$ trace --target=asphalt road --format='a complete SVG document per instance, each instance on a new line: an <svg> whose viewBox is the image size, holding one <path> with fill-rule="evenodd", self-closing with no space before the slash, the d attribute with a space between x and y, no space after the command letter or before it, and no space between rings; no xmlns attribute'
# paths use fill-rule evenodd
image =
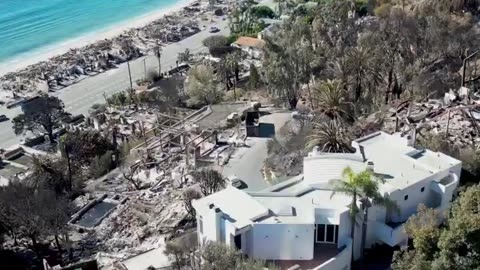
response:
<svg viewBox="0 0 480 270"><path fill-rule="evenodd" d="M122 64L117 68L95 76L87 78L73 85L52 94L57 96L64 102L66 110L73 114L88 113L88 109L95 103L105 103L104 94L108 96L126 89L130 87L127 64ZM179 42L165 46L163 49L161 60L162 64L162 72L176 66L177 57L179 52L183 52L186 48L190 49L191 54L206 51L206 49L202 44L203 39L213 34L208 32L209 26L217 26L221 31L214 34L229 35L229 30L226 21L219 20L212 23L208 22L200 24L208 26L200 32ZM150 55L130 62L130 66L133 82L144 77L144 60L146 64L147 72L152 69L158 71L158 62L156 56ZM11 121L5 121L0 123L0 148L5 148L19 143L22 136L16 136L13 131ZM16 108L8 109L2 106L0 109L0 114L4 114L11 119L21 112L20 108Z"/></svg>
<svg viewBox="0 0 480 270"><path fill-rule="evenodd" d="M248 187L245 189L251 191L258 191L271 185L264 180L262 172L264 161L267 157L267 143L270 138L248 137L246 142L249 147L242 147L237 149L229 160L228 164L224 167L222 172L225 177L233 176L234 175L246 183ZM274 124L276 134L291 118L291 112L283 112L281 113L275 113L263 116L260 119L260 123Z"/></svg>

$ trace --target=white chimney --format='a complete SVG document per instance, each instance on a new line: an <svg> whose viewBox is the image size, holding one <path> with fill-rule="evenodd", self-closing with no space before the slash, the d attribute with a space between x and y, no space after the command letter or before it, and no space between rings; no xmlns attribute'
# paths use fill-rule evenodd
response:
<svg viewBox="0 0 480 270"><path fill-rule="evenodd" d="M220 208L216 207L218 208L214 208L215 214L215 225L216 237L216 241L221 241L222 237L221 232L221 225L223 213ZM225 233L224 231L223 233Z"/></svg>
<svg viewBox="0 0 480 270"><path fill-rule="evenodd" d="M374 162L370 160L368 160L367 163L366 170L368 170L372 172L374 172Z"/></svg>

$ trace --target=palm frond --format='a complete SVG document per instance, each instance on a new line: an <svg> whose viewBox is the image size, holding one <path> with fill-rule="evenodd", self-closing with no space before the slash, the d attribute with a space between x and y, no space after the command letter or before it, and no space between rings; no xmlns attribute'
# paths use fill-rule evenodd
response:
<svg viewBox="0 0 480 270"><path fill-rule="evenodd" d="M326 80L317 85L314 86L313 91L313 96L315 100L317 106L321 112L333 119L337 119L345 117L349 115L349 108L351 103L347 101L347 94L344 88L344 84L339 81L330 80Z"/></svg>
<svg viewBox="0 0 480 270"><path fill-rule="evenodd" d="M331 120L329 121L325 121L318 123L313 123L314 128L312 134L307 138L306 149L312 149L316 146L320 147L322 152L339 153L348 153L352 152L352 148L349 144L350 140L350 135L347 131L343 126L340 121L336 120Z"/></svg>
<svg viewBox="0 0 480 270"><path fill-rule="evenodd" d="M330 198L334 197L337 193L339 193L350 196L355 192L355 188L351 185L351 183L341 180L335 179L329 181L329 185L332 189L332 193L330 197Z"/></svg>

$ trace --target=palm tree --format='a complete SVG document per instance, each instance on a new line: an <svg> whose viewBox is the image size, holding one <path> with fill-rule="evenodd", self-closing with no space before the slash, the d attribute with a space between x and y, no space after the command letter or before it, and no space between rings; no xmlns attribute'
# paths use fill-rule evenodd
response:
<svg viewBox="0 0 480 270"><path fill-rule="evenodd" d="M373 91L375 87L379 85L382 81L381 75L377 67L372 62L372 55L370 51L361 47L353 49L347 53L347 61L350 68L351 83L354 90L355 96L354 98L356 102L361 98L365 91Z"/></svg>
<svg viewBox="0 0 480 270"><path fill-rule="evenodd" d="M329 63L327 70L328 74L341 81L345 90L351 90L350 93L354 93L353 100L357 101L376 88L383 81L377 65L375 65L371 50L365 49L362 47L355 47L347 52L344 56L338 59L333 62Z"/></svg>
<svg viewBox="0 0 480 270"><path fill-rule="evenodd" d="M307 137L306 149L311 149L316 146L319 146L322 152L337 153L348 153L352 152L352 148L349 144L350 140L350 134L340 121L335 119L320 121L317 123L313 122L313 129L312 134Z"/></svg>
<svg viewBox="0 0 480 270"><path fill-rule="evenodd" d="M365 239L368 214L368 210L370 207L370 200L374 205L384 206L388 209L394 209L398 211L398 206L388 198L379 193L379 184L386 182L381 178L375 176L372 170L368 169L359 173L355 173L350 167L346 167L342 173L342 180L331 180L329 184L332 188L332 192L331 197L335 196L338 192L353 198L350 205L351 227L352 248L355 234L356 217L360 210L356 202L361 200L364 213L362 228L362 239L361 248L362 252L365 244ZM353 263L354 255L352 250L352 261Z"/></svg>
<svg viewBox="0 0 480 270"><path fill-rule="evenodd" d="M230 79L233 74L233 85L234 97L234 101L236 101L236 85L239 79L239 63L241 60L240 55L237 53L231 53L225 57L225 65L227 76L226 80L230 83Z"/></svg>
<svg viewBox="0 0 480 270"><path fill-rule="evenodd" d="M347 102L347 94L344 89L344 85L340 81L328 80L322 82L314 87L313 95L316 102L317 108L319 109L326 115L331 119L337 119L345 117L349 114L349 108L351 104L350 102Z"/></svg>
<svg viewBox="0 0 480 270"><path fill-rule="evenodd" d="M230 72L229 65L228 65L226 57L223 57L218 63L216 67L217 74L217 78L219 81L223 81L225 84L226 91L229 91L230 89L231 84L230 79Z"/></svg>
<svg viewBox="0 0 480 270"><path fill-rule="evenodd" d="M154 49L155 56L157 57L158 63L158 74L160 78L161 75L161 61L162 47L159 45L157 45Z"/></svg>

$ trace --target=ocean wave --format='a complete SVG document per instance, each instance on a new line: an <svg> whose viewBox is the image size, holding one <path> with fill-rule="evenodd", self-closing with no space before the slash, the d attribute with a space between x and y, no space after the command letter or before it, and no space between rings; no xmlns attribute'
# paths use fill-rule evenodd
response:
<svg viewBox="0 0 480 270"><path fill-rule="evenodd" d="M76 0L40 0L32 1L28 0L14 1L3 0L0 6L2 12L0 16L0 58L0 63L15 61L20 57L28 57L28 53L38 54L65 41L78 38L144 14L156 9L160 9L175 4L176 0L86 0L82 1Z"/></svg>

